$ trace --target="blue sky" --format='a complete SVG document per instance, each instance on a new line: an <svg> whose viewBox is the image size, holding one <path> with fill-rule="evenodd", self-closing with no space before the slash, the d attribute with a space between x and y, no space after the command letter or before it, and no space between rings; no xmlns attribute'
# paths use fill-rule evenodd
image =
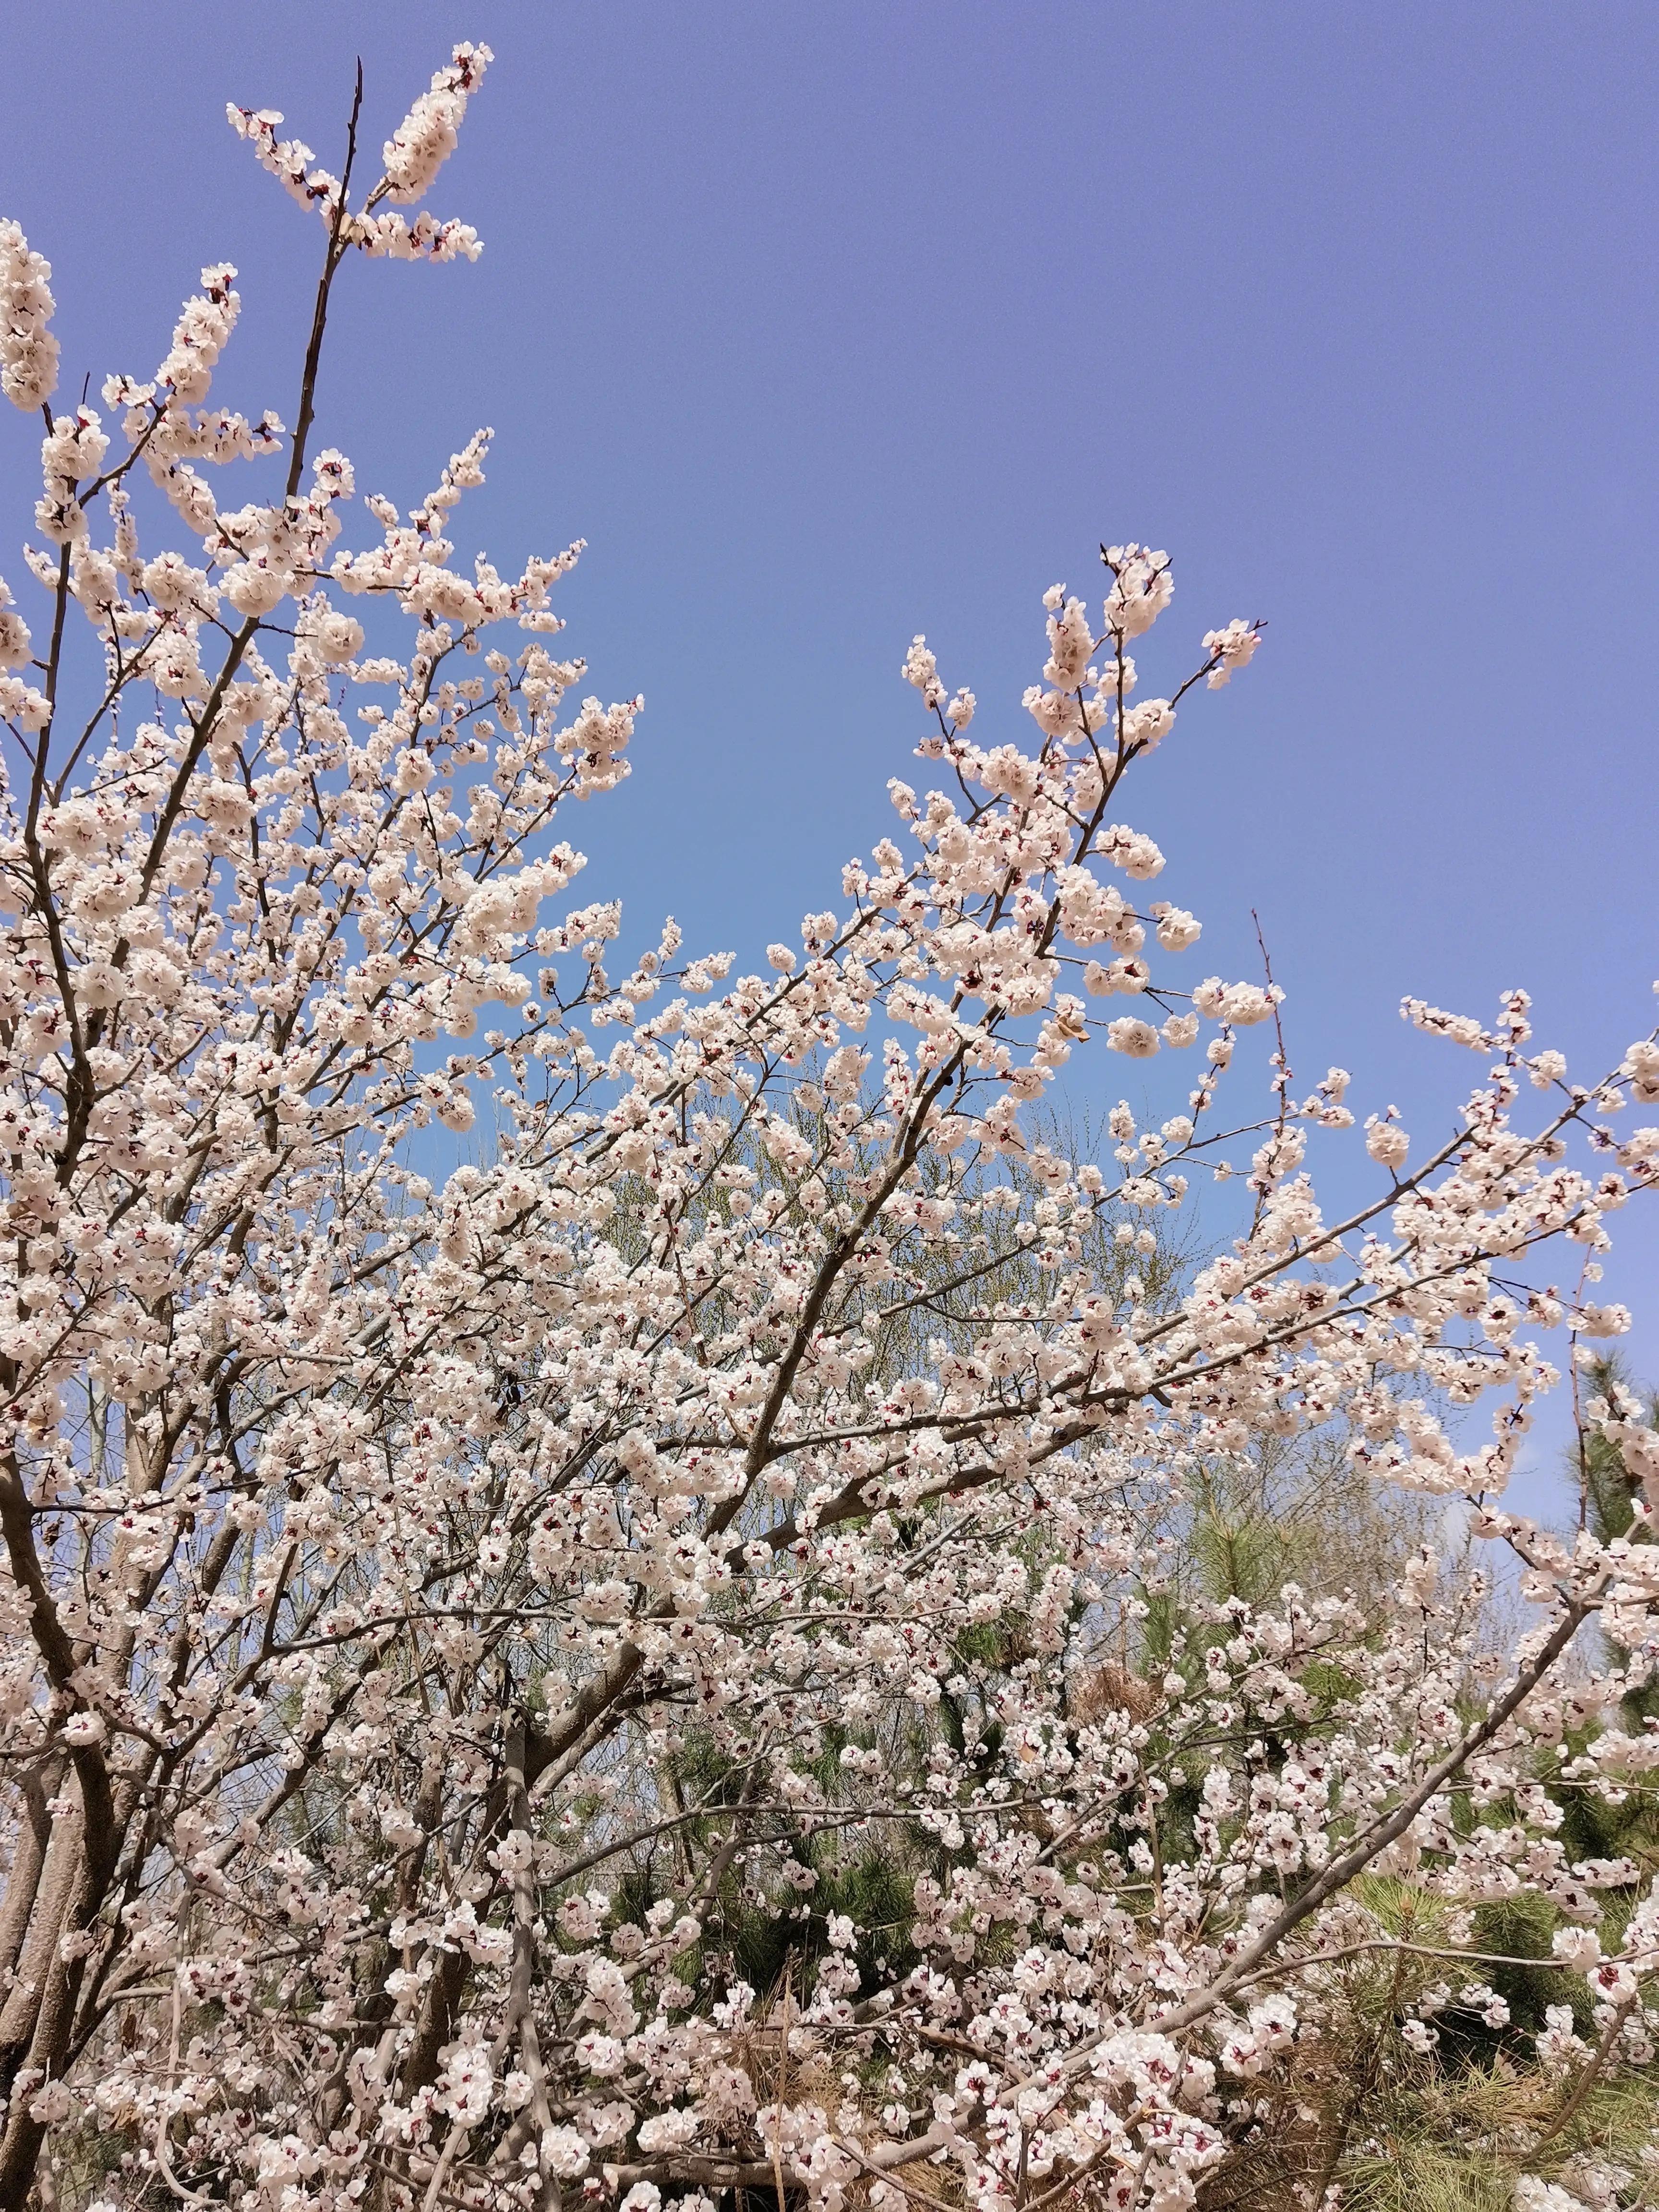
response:
<svg viewBox="0 0 1659 2212"><path fill-rule="evenodd" d="M1245 678L1192 705L1122 811L1170 856L1158 890L1206 921L1192 973L1255 974L1252 905L1268 933L1299 1076L1346 1064L1361 1113L1395 1100L1424 1144L1440 1135L1480 1062L1401 1029L1401 993L1485 1015L1504 986L1533 989L1540 1038L1599 1074L1651 1020L1659 941L1654 883L1655 81L1659 21L1646 5L217 5L170 0L158 11L11 0L0 106L0 202L53 263L66 375L152 368L204 260L238 263L245 318L216 396L290 415L320 236L223 125L223 101L278 107L325 160L337 152L359 52L375 147L457 36L487 39L498 56L432 205L477 223L488 250L476 268L349 268L319 428L357 460L360 483L409 504L477 423L498 429L490 484L465 507L460 537L507 561L585 536L591 550L560 601L597 691L647 696L630 784L580 818L586 896L623 895L639 939L672 910L692 944L754 951L837 896L840 863L887 830L886 777L921 779L916 704L896 669L917 629L1008 735L1042 657L1039 592L1056 580L1097 594L1098 540L1141 538L1173 553L1177 596L1141 666L1176 675L1212 622L1263 617L1268 641ZM1626 1214L1606 1289L1642 1306L1637 1364L1659 1377L1656 1225ZM1173 1057L1142 1072L1111 1061L1079 1095L1147 1094L1167 1113L1189 1077ZM35 493L33 435L0 424L0 483L15 542Z"/></svg>

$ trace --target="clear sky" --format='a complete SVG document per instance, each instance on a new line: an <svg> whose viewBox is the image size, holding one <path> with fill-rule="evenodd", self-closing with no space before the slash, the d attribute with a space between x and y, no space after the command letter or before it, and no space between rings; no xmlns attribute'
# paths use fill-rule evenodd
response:
<svg viewBox="0 0 1659 2212"><path fill-rule="evenodd" d="M1653 1019L1659 933L1655 884L1656 93L1659 17L1644 4L102 4L9 0L0 95L0 203L53 263L66 374L150 371L204 260L238 263L245 319L215 397L290 415L320 234L224 126L224 100L274 107L332 164L361 53L374 148L458 36L488 40L498 56L431 204L477 224L488 249L476 267L349 267L319 431L403 506L479 422L498 429L490 484L465 507L460 536L507 562L585 536L592 549L560 599L597 691L647 696L630 784L580 819L585 896L623 895L638 939L672 910L694 945L755 950L838 895L841 861L887 831L886 777L917 779L918 708L896 670L917 629L981 700L981 732L1023 733L1018 696L1042 662L1040 592L1055 580L1097 596L1097 541L1137 537L1172 551L1177 593L1142 670L1183 669L1204 629L1240 613L1270 623L1257 663L1226 692L1196 698L1122 810L1170 856L1158 890L1206 921L1191 973L1255 974L1252 904L1269 938L1300 1077L1347 1065L1361 1114L1394 1100L1424 1144L1443 1133L1479 1061L1401 1028L1402 993L1486 1016L1504 986L1534 992L1540 1037L1599 1075ZM1642 1308L1636 1364L1659 1380L1659 1225L1626 1216L1605 1291ZM36 490L32 434L0 422L0 489L16 540ZM1093 1091L1176 1105L1188 1066L1105 1064Z"/></svg>

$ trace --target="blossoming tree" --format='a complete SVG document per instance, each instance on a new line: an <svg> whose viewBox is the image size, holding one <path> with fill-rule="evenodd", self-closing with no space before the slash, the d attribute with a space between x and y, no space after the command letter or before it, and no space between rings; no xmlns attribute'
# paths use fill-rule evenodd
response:
<svg viewBox="0 0 1659 2212"><path fill-rule="evenodd" d="M1553 2002L1534 2039L1562 2104L1651 2059L1659 1905L1635 1857L1572 1849L1583 1807L1644 1805L1659 1738L1626 1721L1659 1659L1659 1449L1632 1400L1586 1396L1580 1424L1632 1472L1633 1518L1617 1539L1553 1539L1500 1502L1535 1401L1560 1381L1528 1328L1614 1335L1628 1316L1590 1300L1609 1214L1659 1172L1659 1130L1614 1120L1659 1098L1659 1043L1588 1085L1532 1043L1520 992L1490 1027L1410 1006L1480 1061L1452 1134L1415 1150L1391 1115L1366 1122L1375 1196L1328 1222L1304 1157L1354 1126L1340 1070L1298 1098L1279 1036L1267 1113L1227 1127L1223 1091L1237 1030L1280 1020L1275 987L1196 975L1197 920L1150 891L1164 859L1123 810L1173 723L1250 662L1255 627L1212 629L1165 696L1143 698L1135 664L1174 590L1162 552L1109 547L1101 601L1049 592L1043 678L994 743L915 641L925 793L891 785L896 825L756 975L661 939L613 976L618 908L566 902L582 858L556 836L559 807L617 784L640 702L582 698L550 599L580 546L501 572L454 565L450 514L484 467L480 432L408 517L376 495L354 537L350 464L312 437L331 298L354 257L476 258L476 234L418 209L491 57L459 46L362 181L356 109L338 178L265 112L229 111L260 162L320 223L322 261L291 428L207 404L239 308L232 267L208 268L154 376L111 375L102 408L58 404L50 268L11 223L0 229L0 386L42 425L43 493L0 627L8 781L0 836L0 1138L4 1175L0 1741L9 1856L0 1911L0 2197L337 2208L713 2200L1181 2206L1257 2137L1273 2085L1300 2082L1310 2203L1338 2177L1355 2111L1308 2057L1361 1984L1393 1976L1389 2034L1428 2052L1446 2020L1507 2026L1480 1909L1522 1889L1553 1916ZM1420 1549L1394 1589L1164 1607L1152 1521L1255 1437L1338 1432L1370 1477L1459 1504L1477 1548L1518 1564L1532 1611L1513 1650L1482 1642L1479 1579ZM1187 1107L1157 1129L1114 1111L1107 1159L1072 1158L1032 1114L1073 1053L1194 1054ZM1237 1242L1173 1290L1149 1288L1158 1225L1220 1164L1250 1194ZM481 1164L448 1165L485 1099L497 1127ZM262 489L234 507L213 486L246 462ZM1443 1418L1488 1403L1484 1438ZM1403 1924L1379 1876L1422 1903Z"/></svg>

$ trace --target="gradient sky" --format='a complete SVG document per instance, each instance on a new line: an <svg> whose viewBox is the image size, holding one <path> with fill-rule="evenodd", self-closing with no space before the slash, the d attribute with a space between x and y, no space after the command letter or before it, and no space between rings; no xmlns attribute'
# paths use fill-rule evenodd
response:
<svg viewBox="0 0 1659 2212"><path fill-rule="evenodd" d="M917 629L981 702L977 735L1024 733L1018 698L1042 661L1040 592L1056 580L1098 597L1097 541L1139 537L1173 553L1177 598L1140 659L1147 691L1184 672L1204 629L1240 613L1270 624L1257 664L1223 694L1197 696L1121 810L1170 856L1158 890L1206 921L1184 974L1255 975L1254 904L1285 987L1291 1059L1306 1085L1340 1060L1361 1114L1396 1100L1422 1145L1438 1140L1481 1062L1401 1028L1402 993L1484 1016L1512 983L1535 994L1540 1037L1597 1076L1653 1021L1659 918L1654 888L1656 13L1645 5L947 5L233 4L171 0L155 9L9 0L0 110L0 203L53 264L66 390L115 366L149 374L204 260L238 263L245 316L215 398L291 415L321 235L225 128L223 102L270 106L334 165L360 53L374 149L459 36L487 39L498 57L431 204L477 224L488 249L476 267L349 266L319 432L354 455L360 484L410 505L477 423L498 429L490 484L463 508L459 538L507 562L583 536L591 549L559 600L599 692L646 695L631 782L569 830L593 859L581 895L624 896L635 942L673 911L693 945L756 949L838 896L840 863L888 830L887 776L920 780L918 707L896 670ZM1604 1288L1640 1307L1635 1364L1659 1380L1658 1226L1632 1211ZM1103 1055L1074 1095L1180 1103L1189 1063L1167 1055L1149 1073ZM0 423L0 491L15 543L37 489L33 436ZM1362 1188L1328 1138L1311 1163L1339 1196ZM1261 1051L1241 1056L1240 1098L1259 1097Z"/></svg>

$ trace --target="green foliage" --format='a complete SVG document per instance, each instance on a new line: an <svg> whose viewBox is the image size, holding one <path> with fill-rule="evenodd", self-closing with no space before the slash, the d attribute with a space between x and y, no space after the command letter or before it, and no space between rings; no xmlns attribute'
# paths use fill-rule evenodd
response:
<svg viewBox="0 0 1659 2212"><path fill-rule="evenodd" d="M1545 1967L1504 1965L1485 1969L1486 1977L1510 2007L1511 2018L1507 2037L1513 2042L1534 2035L1544 2027L1547 2007L1571 2001L1580 2028L1588 2024L1590 2008L1582 1982ZM1481 1905L1475 1912L1475 1948L1511 1959L1548 1960L1558 1917L1547 1899L1535 1893L1520 1892L1512 1897Z"/></svg>
<svg viewBox="0 0 1659 2212"><path fill-rule="evenodd" d="M1631 1529L1635 1503L1641 1494L1641 1484L1627 1469L1619 1447L1603 1435L1586 1430L1570 1454L1570 1472L1583 1490L1587 1524L1600 1542L1626 1536ZM1613 1353L1597 1360L1584 1374L1583 1386L1589 1396L1611 1399L1615 1390L1629 1391L1631 1388L1622 1361ZM1645 1415L1650 1425L1659 1425L1659 1394L1649 1397Z"/></svg>
<svg viewBox="0 0 1659 2212"><path fill-rule="evenodd" d="M1598 2081L1569 2127L1550 2133L1562 2104L1562 2088L1532 2069L1413 2073L1382 2091L1357 2132L1356 2148L1342 2167L1343 2212L1509 2212L1518 2174L1571 2181L1571 2161L1581 2156L1638 2171L1640 2150L1651 2139L1657 2081L1632 2078Z"/></svg>

